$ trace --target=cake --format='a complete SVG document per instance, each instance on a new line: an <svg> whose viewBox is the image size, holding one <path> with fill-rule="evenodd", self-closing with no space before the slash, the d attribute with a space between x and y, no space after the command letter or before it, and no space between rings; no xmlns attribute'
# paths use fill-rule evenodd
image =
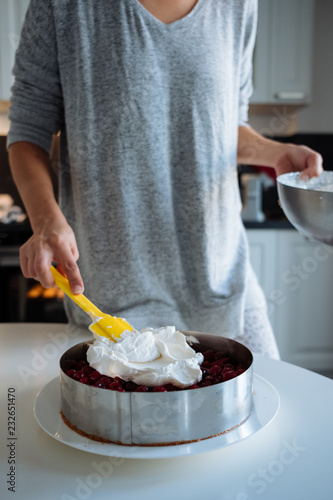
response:
<svg viewBox="0 0 333 500"><path fill-rule="evenodd" d="M61 413L65 423L77 432L92 439L108 443L131 446L157 446L183 444L213 437L229 431L244 422L249 416L252 410L253 400L252 392L253 360L251 352L243 345L233 340L204 333L190 332L182 332L186 344L195 354L191 357L200 362L200 374L194 382L185 385L184 380L155 384L144 384L131 373L128 377L135 380L125 380L114 373L102 373L88 362L87 353L90 360L95 357L90 353L96 341L84 342L76 345L64 353L60 361ZM106 370L105 363L101 365Z"/></svg>

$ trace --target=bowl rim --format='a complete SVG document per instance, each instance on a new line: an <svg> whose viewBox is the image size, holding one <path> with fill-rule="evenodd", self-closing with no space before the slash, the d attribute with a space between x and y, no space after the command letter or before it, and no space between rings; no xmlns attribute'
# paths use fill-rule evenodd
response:
<svg viewBox="0 0 333 500"><path fill-rule="evenodd" d="M302 171L298 171L296 172L288 172L280 175L276 177L277 184L286 187L294 189L301 191L321 193L331 193L331 191L327 191L319 189L321 186L313 188L311 186L307 188L307 187L296 185L292 185L288 183L288 180L298 180ZM328 170L324 170L317 179L328 177L329 182L333 183L333 171Z"/></svg>
<svg viewBox="0 0 333 500"><path fill-rule="evenodd" d="M225 384L240 377L243 379L243 376L247 377L250 372L253 371L254 358L253 353L249 348L242 343L234 339L216 335L205 332L201 332L186 330L179 330L187 337L194 337L198 336L202 344L207 350L211 348L210 343L217 339L223 344L229 344L230 350L238 350L238 358L239 356L239 351L242 354L241 361L246 366L244 372L232 379L205 387L200 387L200 389L210 389ZM95 339L89 339L75 344L64 351L60 357L58 362L60 370L63 376L67 377L78 384L82 385L80 382L68 376L66 372L65 363L70 359L75 359L76 355L79 359L82 354L86 355L86 352L89 346L92 345ZM126 392L126 394L137 394L154 395L155 399L159 395L164 398L166 394L172 394L174 391L169 391L165 393L161 392L138 393ZM187 387L174 392L186 392L190 389ZM88 385L85 387L101 390L101 388ZM68 355L75 353L74 358ZM189 343L192 341L189 338ZM234 353L229 353L230 356Z"/></svg>

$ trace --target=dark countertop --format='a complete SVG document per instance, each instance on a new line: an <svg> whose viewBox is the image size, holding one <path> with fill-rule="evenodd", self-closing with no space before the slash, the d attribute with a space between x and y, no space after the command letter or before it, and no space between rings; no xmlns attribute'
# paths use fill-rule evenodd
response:
<svg viewBox="0 0 333 500"><path fill-rule="evenodd" d="M271 229L284 230L286 229L295 230L294 226L285 218L278 219L274 218L267 218L266 220L262 222L250 221L243 221L244 225L246 229Z"/></svg>

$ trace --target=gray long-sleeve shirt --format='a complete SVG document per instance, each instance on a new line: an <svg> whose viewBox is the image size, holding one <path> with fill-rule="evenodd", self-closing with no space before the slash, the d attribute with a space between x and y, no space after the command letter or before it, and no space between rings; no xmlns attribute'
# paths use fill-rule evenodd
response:
<svg viewBox="0 0 333 500"><path fill-rule="evenodd" d="M256 0L200 0L186 17L166 26L156 19L136 0L32 0L25 21L14 70L15 76L10 114L11 124L8 142L30 141L49 151L53 134L61 131L60 205L75 233L80 253L79 264L85 285L85 294L105 312L125 317L137 328L174 324L178 328L207 331L232 337L242 333L244 309L264 305L263 296L249 264L247 242L240 215L241 206L237 181L236 160L238 126L247 120L248 99L251 93L251 65L257 14ZM90 321L75 304L66 304L70 322L86 324Z"/></svg>

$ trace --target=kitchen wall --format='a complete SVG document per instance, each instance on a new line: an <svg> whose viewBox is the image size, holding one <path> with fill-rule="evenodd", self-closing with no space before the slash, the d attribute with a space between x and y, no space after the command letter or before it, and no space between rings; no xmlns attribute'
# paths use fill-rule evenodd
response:
<svg viewBox="0 0 333 500"><path fill-rule="evenodd" d="M332 25L333 19L333 0L316 0L315 13L315 34L313 58L313 96L311 105L299 111L297 118L299 132L306 132L333 133L333 33Z"/></svg>
<svg viewBox="0 0 333 500"><path fill-rule="evenodd" d="M316 0L315 7L313 63L313 88L312 101L310 105L302 108L288 108L275 106L250 106L250 123L256 130L267 132L271 131L271 135L292 135L296 133L328 133L333 134L333 33L332 25L333 17L333 0ZM7 135L9 124L7 116L8 104L0 102L0 135Z"/></svg>
<svg viewBox="0 0 333 500"><path fill-rule="evenodd" d="M250 106L250 124L258 131L273 135L284 136L299 133L320 133L333 134L333 31L332 27L333 15L333 0L316 0L315 5L314 36L313 52L312 57L313 61L312 100L310 105L298 108L273 105L257 106Z"/></svg>

